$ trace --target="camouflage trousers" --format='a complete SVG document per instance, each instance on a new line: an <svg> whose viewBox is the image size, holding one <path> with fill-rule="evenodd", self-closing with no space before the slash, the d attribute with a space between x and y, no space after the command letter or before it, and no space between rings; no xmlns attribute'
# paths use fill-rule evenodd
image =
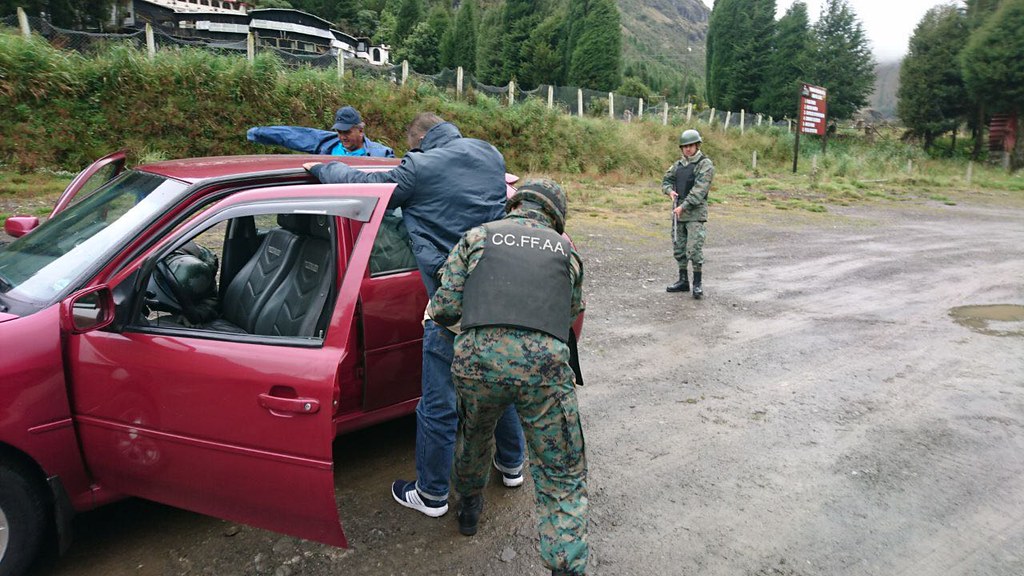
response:
<svg viewBox="0 0 1024 576"><path fill-rule="evenodd" d="M692 262L693 272L701 271L704 260L703 247L706 236L706 222L677 222L676 227L676 232L673 243L673 255L677 262L680 270L685 270L688 262Z"/></svg>
<svg viewBox="0 0 1024 576"><path fill-rule="evenodd" d="M522 422L530 455L530 470L535 489L541 557L549 568L564 570L574 574L584 574L589 554L587 539L588 515L587 470L584 442L573 379L552 383L515 383L506 379L499 383L453 376L459 398L460 426L463 438L456 451L455 466L455 488L461 496L480 494L487 482L491 466L492 441L495 424L507 405L514 404Z"/></svg>

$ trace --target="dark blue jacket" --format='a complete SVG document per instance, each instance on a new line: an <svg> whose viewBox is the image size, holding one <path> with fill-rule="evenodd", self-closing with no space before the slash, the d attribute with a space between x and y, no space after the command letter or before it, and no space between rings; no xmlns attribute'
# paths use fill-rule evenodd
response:
<svg viewBox="0 0 1024 576"><path fill-rule="evenodd" d="M311 128L292 126L263 126L250 128L247 132L247 139L253 142L269 145L278 145L293 150L306 153L331 155L336 147L341 145L340 140L336 132ZM371 140L364 135L364 146L369 156L378 157L395 157L394 152L391 148Z"/></svg>
<svg viewBox="0 0 1024 576"><path fill-rule="evenodd" d="M388 208L400 207L413 243L413 251L429 296L438 288L437 272L453 247L468 229L503 217L506 198L505 165L502 154L489 143L476 139L464 138L453 124L445 122L432 127L423 138L420 149L410 151L402 160L401 164L390 171L366 173L339 162L320 164L310 170L323 183L397 183Z"/></svg>

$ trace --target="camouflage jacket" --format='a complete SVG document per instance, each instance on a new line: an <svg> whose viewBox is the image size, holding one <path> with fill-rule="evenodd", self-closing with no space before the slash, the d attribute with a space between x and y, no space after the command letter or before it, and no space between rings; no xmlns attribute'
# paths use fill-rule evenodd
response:
<svg viewBox="0 0 1024 576"><path fill-rule="evenodd" d="M501 326L484 326L465 330L456 337L452 374L465 378L494 381L510 378L520 383L540 384L556 380L571 380L575 377L568 363L570 355L567 344L547 334L533 330ZM484 227L477 227L468 231L455 246L441 270L441 285L430 301L428 313L435 322L445 326L453 326L461 320L463 288L465 282L480 259L485 241ZM572 286L571 321L585 309L582 292L583 268L579 254L573 249L569 263ZM505 217L519 224L537 228L552 227L549 218L541 211L518 208Z"/></svg>
<svg viewBox="0 0 1024 576"><path fill-rule="evenodd" d="M679 198L676 205L683 205L683 211L679 218L680 222L706 221L708 216L707 198L715 171L713 163L702 151L698 150L696 154L689 158L683 157L672 164L666 172L662 181L662 190L664 194L669 195L671 191L675 190L677 169L692 164L696 164L694 185L685 198Z"/></svg>

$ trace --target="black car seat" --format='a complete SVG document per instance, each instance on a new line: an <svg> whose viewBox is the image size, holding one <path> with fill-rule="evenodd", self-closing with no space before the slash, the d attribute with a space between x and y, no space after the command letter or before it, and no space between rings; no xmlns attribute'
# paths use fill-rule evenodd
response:
<svg viewBox="0 0 1024 576"><path fill-rule="evenodd" d="M303 337L319 336L316 332L336 274L334 252L332 248L330 216L308 216L309 225L306 234L302 239L297 258L282 282L270 297L260 312L253 333L263 335Z"/></svg>
<svg viewBox="0 0 1024 576"><path fill-rule="evenodd" d="M304 237L308 235L310 215L281 214L276 217L280 227L267 233L256 252L231 280L222 297L221 317L210 324L206 328L217 331L253 333L260 313L293 267Z"/></svg>

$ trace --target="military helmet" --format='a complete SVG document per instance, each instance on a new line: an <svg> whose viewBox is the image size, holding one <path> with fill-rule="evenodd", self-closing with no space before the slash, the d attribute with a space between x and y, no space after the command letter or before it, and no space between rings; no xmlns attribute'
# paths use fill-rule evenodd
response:
<svg viewBox="0 0 1024 576"><path fill-rule="evenodd" d="M553 221L555 230L561 234L564 230L565 220L567 212L567 197L561 186L554 181L546 178L526 180L518 189L516 193L506 201L506 212L510 212L519 202L526 200L533 201L540 205Z"/></svg>
<svg viewBox="0 0 1024 576"><path fill-rule="evenodd" d="M679 138L679 146L683 146L703 142L700 134L697 130L693 129L688 129L683 131Z"/></svg>

